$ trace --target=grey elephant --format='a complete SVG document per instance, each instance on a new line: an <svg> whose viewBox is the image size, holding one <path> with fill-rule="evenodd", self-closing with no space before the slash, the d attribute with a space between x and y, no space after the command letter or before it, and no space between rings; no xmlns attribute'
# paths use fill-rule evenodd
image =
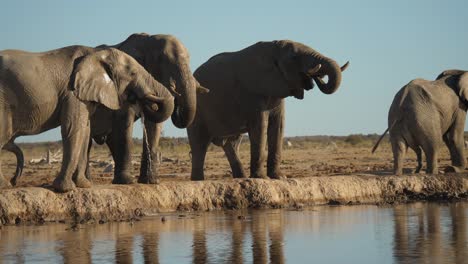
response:
<svg viewBox="0 0 468 264"><path fill-rule="evenodd" d="M137 61L158 81L170 89L175 99L175 109L171 117L173 124L179 128L185 128L191 124L194 118L196 109L196 93L205 93L209 91L201 86L193 76L189 64L189 54L186 48L176 37L169 35L149 35L144 33L130 35L124 42L110 46L102 45L96 48L111 47L116 48L130 55ZM129 107L116 111L99 111L91 123L93 136L96 142L101 143L105 142L111 151L115 163L114 178L113 183L126 184L134 181L131 175L132 167L131 163L132 135L134 121L138 119L139 114ZM158 183L158 165L156 161L160 136L162 128L162 122L156 123L146 119L144 123L146 130L144 135L141 167L138 182L143 183Z"/></svg>
<svg viewBox="0 0 468 264"><path fill-rule="evenodd" d="M235 178L242 178L246 176L237 152L240 137L241 133L248 133L251 145L250 176L254 178L269 178L279 179L284 177L279 167L281 161L284 120L284 98L291 96L303 100L305 90L313 89L313 79L324 94L333 94L340 85L342 78L342 71L346 69L348 62L342 68L332 59L324 56L306 45L288 40L259 42L240 51L222 53L212 57L195 71L194 75L201 85L208 88L211 92L197 96L197 108L194 122L187 129L192 155L192 165L191 180L204 180L203 166L208 146L211 142L223 147ZM268 144L267 174L263 170L264 150ZM324 76L328 76L328 82L323 81Z"/></svg>
<svg viewBox="0 0 468 264"><path fill-rule="evenodd" d="M390 107L388 118L388 128L376 143L372 151L376 150L384 135L389 131L394 160L394 172L397 176L403 173L403 160L408 147L416 152L418 163L415 172L419 173L422 167L422 150L425 154L427 163L427 173L432 174L438 173L438 157L441 145L445 143L450 152L452 165L447 168L447 172L459 172L465 169L464 140L464 131L468 100L468 72L460 70L448 70L441 73L435 81L417 79L410 82L397 93Z"/></svg>
<svg viewBox="0 0 468 264"><path fill-rule="evenodd" d="M166 87L158 82L134 59L125 53L113 48L102 49L97 51L93 48L81 46L72 46L46 52L34 53L16 50L0 51L0 117L2 121L0 129L0 148L12 143L17 136L32 135L60 126L63 144L63 160L60 172L52 184L58 192L66 192L76 187L90 187L90 182L85 176L88 157L88 144L90 136L90 120L100 104L115 111L123 107L137 108L146 118L155 122L162 122L170 116L174 109L174 98ZM5 187L9 185L0 171L0 187Z"/></svg>
<svg viewBox="0 0 468 264"><path fill-rule="evenodd" d="M176 127L185 128L193 121L196 107L196 91L203 93L209 91L200 86L193 76L189 66L189 54L186 48L176 37L169 35L151 35L144 33L130 35L125 41L112 46L104 45L98 46L96 50L112 47L125 52L139 62L154 78L165 86L170 88L175 100L175 110L172 115L172 121ZM116 112L102 106L98 107L91 121L91 128L92 138L99 144L107 143L115 162L114 176L113 183L118 184L133 183L131 157L133 125L134 121L138 120L140 115L135 109L126 105ZM138 183L158 183L157 164L156 160L162 124L145 119L144 123L145 127L140 173ZM24 164L18 161L17 172L12 179L12 184L18 180ZM90 176L88 165L86 172L88 180ZM91 140L89 141L88 154L91 148Z"/></svg>

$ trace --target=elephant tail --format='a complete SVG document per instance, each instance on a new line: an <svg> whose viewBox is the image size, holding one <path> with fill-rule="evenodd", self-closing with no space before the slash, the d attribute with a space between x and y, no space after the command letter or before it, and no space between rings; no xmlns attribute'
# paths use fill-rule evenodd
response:
<svg viewBox="0 0 468 264"><path fill-rule="evenodd" d="M22 175L22 173L24 166L24 156L22 150L13 142L8 142L3 148L3 149L13 153L16 155L17 160L17 164L15 174L13 178L11 179L10 183L15 187L17 183L17 179Z"/></svg>
<svg viewBox="0 0 468 264"><path fill-rule="evenodd" d="M390 127L388 127L380 137L372 149L372 151L370 152L374 153L378 147L381 141L389 130L396 124L398 120L395 120Z"/></svg>

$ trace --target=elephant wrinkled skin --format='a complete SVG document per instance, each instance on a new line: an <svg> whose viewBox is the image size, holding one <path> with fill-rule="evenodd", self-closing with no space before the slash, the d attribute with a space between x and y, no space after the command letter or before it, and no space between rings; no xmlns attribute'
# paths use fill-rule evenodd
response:
<svg viewBox="0 0 468 264"><path fill-rule="evenodd" d="M389 131L394 160L394 174L402 175L404 157L408 146L416 152L418 164L415 171L416 173L420 172L422 165L422 150L425 154L427 163L427 173L432 174L438 173L438 156L440 147L445 143L449 150L451 158L452 166L447 168L446 172L459 172L465 169L464 140L464 131L468 100L468 72L459 70L448 70L441 73L435 81L431 81L420 79L413 80L403 87L396 95L389 110L388 121L388 128L381 137L372 150L374 152L384 135Z"/></svg>
<svg viewBox="0 0 468 264"><path fill-rule="evenodd" d="M183 128L189 125L193 120L196 107L196 91L206 92L193 77L189 65L189 55L187 50L178 39L170 35L149 35L144 33L130 35L125 41L112 46L102 45L95 49L104 49L112 47L125 52L139 62L154 78L165 86L171 88L171 93L176 97L175 110L172 115L172 121L178 127ZM114 176L113 183L118 184L133 183L131 160L132 139L134 122L140 117L141 113L135 108L125 106L117 111L112 111L104 107L98 107L91 120L91 136L97 144L107 144L115 162ZM138 183L158 183L158 164L156 160L160 136L162 128L162 122L156 123L149 119L145 119L144 124L146 131L144 135L140 172ZM17 169L11 183L15 183L21 173L24 163L18 154L22 154L19 148L3 149L7 150L14 149L18 159ZM89 164L86 171L87 178L90 179ZM91 146L90 140L88 154Z"/></svg>
<svg viewBox="0 0 468 264"><path fill-rule="evenodd" d="M189 53L183 44L176 37L169 35L149 35L145 33L133 34L121 43L111 46L128 54L141 64L155 79L170 89L175 98L175 109L171 116L173 124L179 128L184 128L190 125L194 119L196 107L196 92L207 92L199 84L193 76L189 64ZM123 108L118 111L111 112L101 108L97 117L91 121L93 137L96 142L103 138L111 151L115 164L113 183L120 184L133 183L131 157L133 124L140 114L129 108ZM143 183L158 183L157 170L158 164L156 160L160 136L162 128L162 122L155 123L145 118L144 124L146 128L144 135L141 167L138 182ZM109 46L102 45L96 48L104 48Z"/></svg>
<svg viewBox="0 0 468 264"><path fill-rule="evenodd" d="M348 64L341 67L333 60L302 44L284 39L283 41L259 42L240 51L222 53L212 57L195 71L194 75L201 85L210 89L210 93L197 95L197 109L193 124L187 128L192 154L192 180L204 180L203 166L207 149L210 142L223 147L235 178L241 178L246 177L237 152L240 134L248 132L251 144L250 176L256 178L268 177L278 179L284 177L279 168L281 160L284 119L284 98L290 96L300 99L304 98L304 90L309 90L313 88L313 80L324 94L333 94L341 84L341 74ZM267 173L263 173L264 149L268 144ZM324 82L324 76L328 76L328 82Z"/></svg>
<svg viewBox="0 0 468 264"><path fill-rule="evenodd" d="M72 46L50 51L35 53L16 50L0 51L0 117L2 121L0 129L0 149L12 144L15 138L24 135L33 135L60 126L63 144L63 160L61 169L52 186L59 192L66 192L76 187L90 187L90 182L85 176L88 157L88 144L90 136L90 119L100 104L114 111L126 107L138 109L149 119L154 122L163 122L172 114L174 107L174 99L168 89L158 82L134 59L123 52L113 48L97 49L81 46ZM10 186L0 171L0 187Z"/></svg>

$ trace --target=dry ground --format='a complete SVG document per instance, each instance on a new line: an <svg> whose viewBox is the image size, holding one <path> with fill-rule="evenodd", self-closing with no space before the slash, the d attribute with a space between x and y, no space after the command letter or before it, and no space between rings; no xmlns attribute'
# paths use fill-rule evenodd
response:
<svg viewBox="0 0 468 264"><path fill-rule="evenodd" d="M384 141L374 155L370 151L374 142L374 138L350 143L345 137L334 140L323 137L318 140L312 140L306 137L286 139L285 142L290 141L292 146L285 144L281 168L288 178L311 176L322 176L343 175L359 173L382 175L390 175L393 167L393 158L389 143ZM60 148L60 143L21 144L25 157L25 166L23 175L18 182L18 186L42 186L50 184L60 169L60 163L36 165L28 163L32 158L39 158L45 155L47 149L56 150ZM162 160L160 168L161 181L184 180L189 180L190 174L190 165L189 147L184 139L164 139L161 144ZM231 177L230 167L220 147L210 146L205 165L205 171L207 179L219 179ZM94 184L106 184L111 182L113 173L104 173L105 163L112 160L107 147L94 145L91 154L91 170ZM9 178L13 175L16 164L15 156L10 153L3 151L1 156L4 175ZM248 140L244 140L239 153L247 173L249 169L249 145ZM139 173L139 165L141 149L141 143L136 143L132 152L135 161L133 165L135 178ZM415 155L410 149L405 162L406 173L410 173L416 165ZM441 169L450 163L448 151L444 148L440 161Z"/></svg>

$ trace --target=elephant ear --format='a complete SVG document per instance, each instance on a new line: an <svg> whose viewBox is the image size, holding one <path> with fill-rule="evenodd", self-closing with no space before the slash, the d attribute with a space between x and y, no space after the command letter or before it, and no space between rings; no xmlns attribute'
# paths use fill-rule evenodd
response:
<svg viewBox="0 0 468 264"><path fill-rule="evenodd" d="M459 76L458 84L459 90L459 94L462 99L466 102L468 102L468 72L465 72L465 73Z"/></svg>
<svg viewBox="0 0 468 264"><path fill-rule="evenodd" d="M95 102L103 105L110 109L115 110L119 109L121 106L121 99L119 95L117 86L115 82L109 65L106 61L107 57L104 52L98 52L85 57L75 65L71 88L76 97L82 101Z"/></svg>

